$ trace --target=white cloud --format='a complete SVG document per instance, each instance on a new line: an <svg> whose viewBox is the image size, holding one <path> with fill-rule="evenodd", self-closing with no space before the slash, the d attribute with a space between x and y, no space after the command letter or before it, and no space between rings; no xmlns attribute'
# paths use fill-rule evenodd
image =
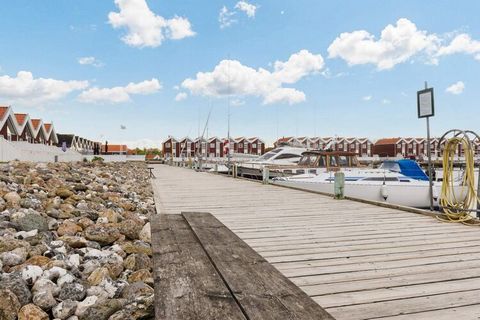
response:
<svg viewBox="0 0 480 320"><path fill-rule="evenodd" d="M449 86L446 90L446 92L453 94L458 95L464 92L465 86L464 82L460 81L459 81Z"/></svg>
<svg viewBox="0 0 480 320"><path fill-rule="evenodd" d="M148 6L145 0L115 0L115 3L119 9L119 12L110 12L108 16L109 23L115 28L126 28L128 33L121 38L127 44L134 47L155 47L160 46L165 39L172 39L176 40L194 36L195 34L188 19L176 16L171 19L166 19L152 12Z"/></svg>
<svg viewBox="0 0 480 320"><path fill-rule="evenodd" d="M226 6L223 6L220 11L218 20L220 24L220 28L223 29L229 27L233 24L237 22L233 17L235 14L235 12L232 12L228 10Z"/></svg>
<svg viewBox="0 0 480 320"><path fill-rule="evenodd" d="M130 149L141 148L139 149L148 148L146 149L154 148L161 149L162 145L162 141L160 140L155 140L147 138L146 138L135 140L125 141L121 143L125 145Z"/></svg>
<svg viewBox="0 0 480 320"><path fill-rule="evenodd" d="M82 92L78 97L81 102L90 103L118 103L127 102L131 100L131 95L139 94L144 95L152 94L158 92L162 87L160 83L157 79L153 78L152 80L146 80L142 82L138 83L129 83L128 85L121 87L121 86L110 88L102 88L94 87Z"/></svg>
<svg viewBox="0 0 480 320"><path fill-rule="evenodd" d="M82 57L78 58L78 63L82 65L91 65L96 67L100 67L104 66L103 62L99 61L99 60L92 56L87 56L89 57Z"/></svg>
<svg viewBox="0 0 480 320"><path fill-rule="evenodd" d="M438 56L452 55L453 54L461 53L473 55L476 60L480 60L480 41L472 39L468 34L463 33L458 35L446 46L440 47L437 53Z"/></svg>
<svg viewBox="0 0 480 320"><path fill-rule="evenodd" d="M182 92L178 93L175 97L175 101L181 101L186 99L188 95L186 94L188 93Z"/></svg>
<svg viewBox="0 0 480 320"><path fill-rule="evenodd" d="M57 80L49 78L34 78L32 73L27 71L21 71L17 73L16 77L11 77L7 75L0 76L0 97L9 101L32 103L44 102L58 100L64 97L74 91L81 90L87 88L89 85L88 81L69 81Z"/></svg>
<svg viewBox="0 0 480 320"><path fill-rule="evenodd" d="M391 101L387 99L383 99L382 102L382 104L390 104L391 102Z"/></svg>
<svg viewBox="0 0 480 320"><path fill-rule="evenodd" d="M456 32L450 32L440 36L426 31L418 30L414 23L405 18L397 20L396 25L388 25L382 30L379 40L375 39L375 36L364 30L359 30L340 34L330 45L328 49L330 58L341 58L347 62L350 66L362 64L375 64L379 70L385 70L393 68L395 65L409 61L412 62L414 57L418 57L428 64L437 65L440 57L450 55L462 53L472 55L476 60L480 61L480 41L474 39L469 35L465 33L458 34L452 39L452 34L456 34Z"/></svg>
<svg viewBox="0 0 480 320"><path fill-rule="evenodd" d="M244 101L240 99L232 99L230 103L232 106L236 107L240 106L245 105L245 101Z"/></svg>
<svg viewBox="0 0 480 320"><path fill-rule="evenodd" d="M370 95L366 96L365 96L361 99L365 101L370 101L372 98L372 96Z"/></svg>
<svg viewBox="0 0 480 320"><path fill-rule="evenodd" d="M429 34L425 31L418 30L415 24L407 19L403 18L397 21L395 25L389 25L384 28L381 33L380 39L376 41L375 36L364 30L343 33L332 42L328 49L330 58L343 58L349 65L368 64L375 64L379 70L391 69L397 64L405 62L416 54L423 53L430 57L438 48L439 38L434 34Z"/></svg>
<svg viewBox="0 0 480 320"><path fill-rule="evenodd" d="M242 65L238 60L223 60L210 72L199 72L194 79L188 78L183 81L182 87L189 90L192 94L217 97L228 96L254 96L262 98L264 104L269 104L279 102L284 102L293 104L305 101L306 98L304 93L296 89L283 87L284 84L294 84L306 76L320 72L324 66L324 61L321 55L315 55L306 50L302 50L299 52L291 55L287 62L276 61L273 65L273 72L262 68L257 69Z"/></svg>
<svg viewBox="0 0 480 320"><path fill-rule="evenodd" d="M246 13L249 18L251 18L255 17L256 9L257 11L257 6L249 3L245 1L240 1L235 5L235 9L237 9Z"/></svg>

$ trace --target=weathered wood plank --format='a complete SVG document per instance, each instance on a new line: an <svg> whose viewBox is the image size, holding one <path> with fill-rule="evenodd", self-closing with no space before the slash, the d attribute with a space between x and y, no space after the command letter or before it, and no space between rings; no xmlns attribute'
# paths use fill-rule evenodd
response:
<svg viewBox="0 0 480 320"><path fill-rule="evenodd" d="M466 291L428 296L417 297L408 299L392 300L373 303L361 304L335 308L329 308L328 310L334 316L343 319L366 319L379 318L383 317L437 310L473 305L480 306L480 290Z"/></svg>
<svg viewBox="0 0 480 320"><path fill-rule="evenodd" d="M334 319L300 289L290 281L226 227L210 214L202 213L182 213L215 265L238 300L249 319L260 319L264 320L271 319L306 319Z"/></svg>
<svg viewBox="0 0 480 320"><path fill-rule="evenodd" d="M178 215L155 215L152 220L152 238L154 266L155 290L155 311L157 320L190 319L216 319L220 320L227 319L235 320L246 319L231 294L214 268L200 244L182 216Z"/></svg>

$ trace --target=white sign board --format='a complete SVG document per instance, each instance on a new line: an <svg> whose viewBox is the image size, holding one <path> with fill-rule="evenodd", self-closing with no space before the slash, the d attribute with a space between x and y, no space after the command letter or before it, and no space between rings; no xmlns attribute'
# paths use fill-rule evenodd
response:
<svg viewBox="0 0 480 320"><path fill-rule="evenodd" d="M422 90L417 92L417 99L418 117L420 118L429 117L434 115L434 107L433 88L429 88L429 89Z"/></svg>

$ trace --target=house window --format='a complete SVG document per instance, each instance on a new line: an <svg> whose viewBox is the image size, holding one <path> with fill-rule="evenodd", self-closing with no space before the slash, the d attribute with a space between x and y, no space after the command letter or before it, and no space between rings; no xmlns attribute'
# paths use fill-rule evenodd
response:
<svg viewBox="0 0 480 320"><path fill-rule="evenodd" d="M215 148L215 143L210 143L210 147L212 148Z"/></svg>
<svg viewBox="0 0 480 320"><path fill-rule="evenodd" d="M170 148L171 145L168 141L166 144L165 142L165 147L168 148Z"/></svg>
<svg viewBox="0 0 480 320"><path fill-rule="evenodd" d="M255 144L252 144L252 148L257 148L257 144L253 143Z"/></svg>

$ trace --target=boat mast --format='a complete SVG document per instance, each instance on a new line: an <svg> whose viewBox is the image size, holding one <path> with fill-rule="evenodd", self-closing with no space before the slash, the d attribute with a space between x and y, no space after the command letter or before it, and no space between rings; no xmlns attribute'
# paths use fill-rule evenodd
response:
<svg viewBox="0 0 480 320"><path fill-rule="evenodd" d="M228 150L227 159L228 167L230 167L231 158L230 145L230 71L229 73L230 65L230 56L228 57L227 72L227 84L228 88L227 101L227 109L228 115L227 114L228 119L227 122L227 134L228 146Z"/></svg>

